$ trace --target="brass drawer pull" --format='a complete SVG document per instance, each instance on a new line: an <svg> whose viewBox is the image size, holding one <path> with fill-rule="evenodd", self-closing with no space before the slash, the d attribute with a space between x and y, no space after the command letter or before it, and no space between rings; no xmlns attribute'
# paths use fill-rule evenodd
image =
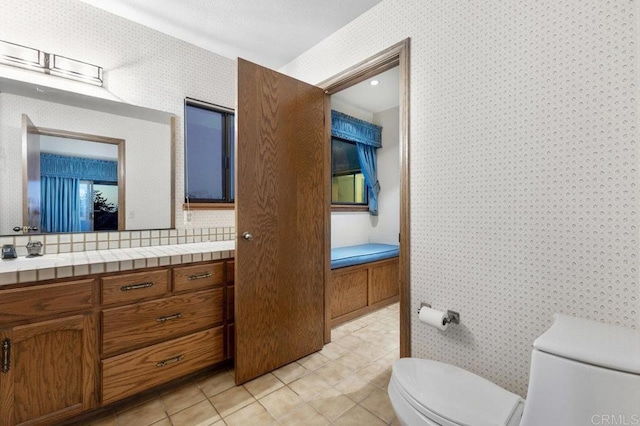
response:
<svg viewBox="0 0 640 426"><path fill-rule="evenodd" d="M156 320L157 322L162 323L169 320L179 319L183 317L183 314L181 313L176 313L171 315L158 317Z"/></svg>
<svg viewBox="0 0 640 426"><path fill-rule="evenodd" d="M8 373L10 369L11 365L11 340L7 338L2 341L2 357L0 369L1 373Z"/></svg>
<svg viewBox="0 0 640 426"><path fill-rule="evenodd" d="M141 289L152 287L155 284L152 282L145 282L140 284L128 285L123 286L119 289L122 291L127 291Z"/></svg>
<svg viewBox="0 0 640 426"><path fill-rule="evenodd" d="M183 355L179 355L179 356L165 360L156 363L156 367L163 367L180 361L184 359L184 357Z"/></svg>
<svg viewBox="0 0 640 426"><path fill-rule="evenodd" d="M188 276L188 280L190 281L195 280L207 278L211 277L213 275L210 273L204 273L200 274L197 274Z"/></svg>

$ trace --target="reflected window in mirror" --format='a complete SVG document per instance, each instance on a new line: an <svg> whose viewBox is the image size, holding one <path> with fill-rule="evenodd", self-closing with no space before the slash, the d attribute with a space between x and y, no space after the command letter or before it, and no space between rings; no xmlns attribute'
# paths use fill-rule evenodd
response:
<svg viewBox="0 0 640 426"><path fill-rule="evenodd" d="M185 102L185 203L234 203L234 145L235 141L234 114L232 110L187 98Z"/></svg>

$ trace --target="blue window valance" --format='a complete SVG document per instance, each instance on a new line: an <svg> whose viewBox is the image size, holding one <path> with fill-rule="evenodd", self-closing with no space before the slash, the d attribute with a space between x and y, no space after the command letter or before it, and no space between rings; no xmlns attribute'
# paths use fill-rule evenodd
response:
<svg viewBox="0 0 640 426"><path fill-rule="evenodd" d="M372 146L376 148L382 147L381 138L382 127L367 122L350 116L332 109L331 114L331 131L333 136L350 141Z"/></svg>
<svg viewBox="0 0 640 426"><path fill-rule="evenodd" d="M40 168L41 176L48 177L69 178L83 180L110 182L118 182L118 161L85 158L66 156L54 154L42 153L40 156Z"/></svg>

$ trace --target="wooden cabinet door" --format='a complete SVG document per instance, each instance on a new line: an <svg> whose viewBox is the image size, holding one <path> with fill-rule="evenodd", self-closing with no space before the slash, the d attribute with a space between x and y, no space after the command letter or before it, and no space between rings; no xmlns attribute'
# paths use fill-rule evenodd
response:
<svg viewBox="0 0 640 426"><path fill-rule="evenodd" d="M93 317L88 315L78 315L69 317L20 326L0 332L0 414L0 425L4 426L25 424L53 424L92 408L97 404L96 391L96 351L95 322Z"/></svg>
<svg viewBox="0 0 640 426"><path fill-rule="evenodd" d="M236 346L235 373L236 383L240 384L321 349L324 341L324 290L325 252L329 236L328 231L330 196L327 183L330 179L329 138L325 128L326 97L323 90L239 58L238 63L238 94L236 158L236 217L238 240L236 247L235 290L235 306Z"/></svg>

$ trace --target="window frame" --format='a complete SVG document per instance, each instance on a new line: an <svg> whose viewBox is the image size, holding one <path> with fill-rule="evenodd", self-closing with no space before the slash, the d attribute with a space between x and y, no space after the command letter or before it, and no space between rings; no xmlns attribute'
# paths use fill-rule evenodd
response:
<svg viewBox="0 0 640 426"><path fill-rule="evenodd" d="M331 203L332 210L347 211L368 211L369 206L368 187L363 178L363 184L364 202L361 203L357 202L336 202L333 198L333 192L332 190ZM333 178L337 176L343 176L354 175L354 180L356 174L362 174L362 167L358 158L358 164L361 166L356 170L338 174L334 174L333 167L333 146L334 140L339 142L346 143L353 145L357 148L357 143L349 140L331 135L331 164L332 162L331 171L331 184L333 187Z"/></svg>
<svg viewBox="0 0 640 426"><path fill-rule="evenodd" d="M231 195L231 188L234 177L232 172L231 161L235 154L233 153L235 142L235 122L235 110L233 109L192 98L186 97L184 101L184 184L184 207L188 205L190 209L229 208L233 208L235 204L235 184L233 198ZM223 198L219 199L214 199L192 198L188 196L187 187L188 180L187 176L188 170L186 161L187 157L188 142L187 131L187 107L189 106L222 114L222 129L223 137L221 158L222 160L221 168L223 172Z"/></svg>

